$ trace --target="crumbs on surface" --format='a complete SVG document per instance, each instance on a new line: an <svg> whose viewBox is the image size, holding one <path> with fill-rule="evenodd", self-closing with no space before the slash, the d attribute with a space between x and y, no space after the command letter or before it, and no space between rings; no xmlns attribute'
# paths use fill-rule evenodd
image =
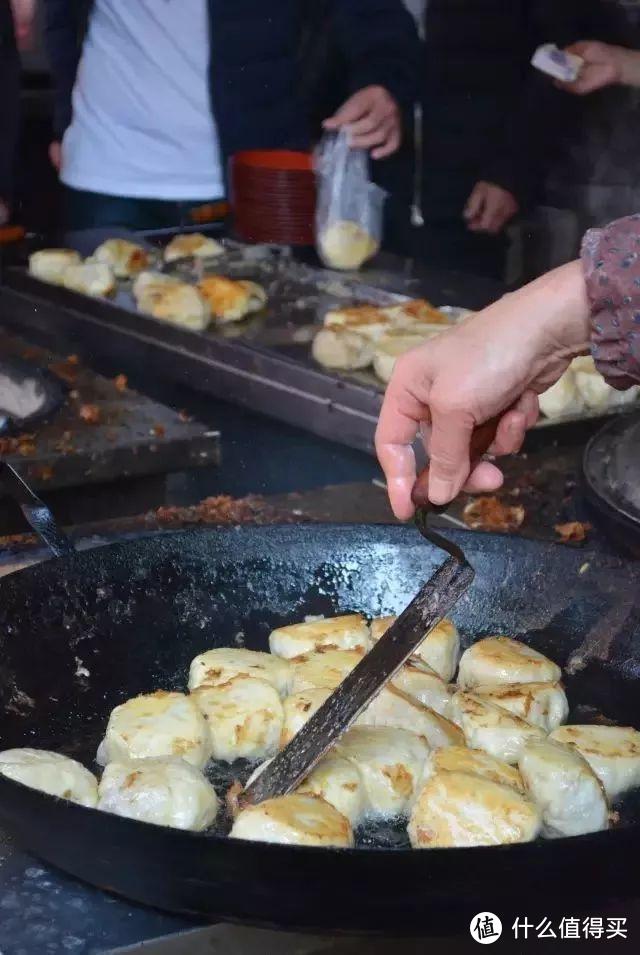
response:
<svg viewBox="0 0 640 955"><path fill-rule="evenodd" d="M81 420L88 424L95 425L100 424L101 416L100 408L95 404L83 404L80 408L78 413Z"/></svg>
<svg viewBox="0 0 640 955"><path fill-rule="evenodd" d="M521 505L507 505L494 496L484 496L470 499L463 511L463 520L470 529L497 532L510 532L516 530L523 524L526 514L525 508Z"/></svg>
<svg viewBox="0 0 640 955"><path fill-rule="evenodd" d="M588 532L592 529L592 525L587 522L573 521L562 524L558 524L554 526L555 532L559 535L561 543L577 543L582 542L586 539ZM588 564L582 566L588 568ZM584 572L581 567L580 572Z"/></svg>

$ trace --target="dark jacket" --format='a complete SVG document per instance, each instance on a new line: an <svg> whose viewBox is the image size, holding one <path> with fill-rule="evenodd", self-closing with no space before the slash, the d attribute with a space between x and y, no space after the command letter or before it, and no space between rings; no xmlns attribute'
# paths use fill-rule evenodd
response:
<svg viewBox="0 0 640 955"><path fill-rule="evenodd" d="M578 111L576 99L556 89L550 80L530 67L530 59L538 44L552 41L561 46L584 38L601 38L601 0L429 0L427 8L425 68L422 76L425 126L423 205L430 218L459 216L476 181L491 181L513 192L523 206L536 199L539 186L563 131Z"/></svg>
<svg viewBox="0 0 640 955"><path fill-rule="evenodd" d="M9 0L0 0L0 199L7 200L12 199L15 157L18 136L20 97L20 61L16 45L12 12Z"/></svg>
<svg viewBox="0 0 640 955"><path fill-rule="evenodd" d="M640 182L637 159L640 142L640 98L638 90L619 86L612 86L585 97L570 97L570 112L558 135L558 149L547 172L544 197L550 205L569 207L578 213L581 227L600 225L640 208ZM599 0L593 15L593 26L581 38L594 39L640 50L640 5L623 0Z"/></svg>
<svg viewBox="0 0 640 955"><path fill-rule="evenodd" d="M313 97L318 94L319 80L329 64L306 62L302 53L306 37L307 49L313 49L314 23L328 23L332 40L348 67L348 90L355 90L374 83L386 87L404 106L413 101L417 91L418 44L413 21L399 0L232 0L209 0L211 35L211 98L224 156L246 148L304 147L310 144ZM91 3L85 0L45 0L45 36L55 87L55 133L61 136L71 119L71 96Z"/></svg>

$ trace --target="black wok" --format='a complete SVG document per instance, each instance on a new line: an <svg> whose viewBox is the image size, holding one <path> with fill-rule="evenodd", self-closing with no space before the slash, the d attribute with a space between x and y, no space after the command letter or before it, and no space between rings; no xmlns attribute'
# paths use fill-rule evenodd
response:
<svg viewBox="0 0 640 955"><path fill-rule="evenodd" d="M12 575L0 582L0 673L3 714L0 727L2 747L42 746L72 755L90 766L111 708L131 695L159 688L184 688L189 660L204 648L233 644L243 632L247 647L265 649L270 628L312 614L358 609L373 615L399 610L442 559L442 552L430 549L412 528L305 526L192 531L137 540L67 557ZM0 777L0 822L38 856L86 881L138 901L173 911L291 928L424 934L435 926L442 933L453 912L501 911L510 902L604 898L636 891L635 867L640 843L640 803L633 795L622 805L620 826L607 833L519 846L427 851L367 849L336 851L240 842L141 824L60 801ZM565 666L571 658L583 668L567 679L567 691L577 719L611 718L640 727L640 573L634 565L561 547L502 537L452 533L477 571L477 581L454 613L465 640L499 632L521 636Z"/></svg>

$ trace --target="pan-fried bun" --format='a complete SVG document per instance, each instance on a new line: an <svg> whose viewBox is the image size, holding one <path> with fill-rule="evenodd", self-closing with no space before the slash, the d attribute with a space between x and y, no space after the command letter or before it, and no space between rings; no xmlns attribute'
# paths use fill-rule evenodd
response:
<svg viewBox="0 0 640 955"><path fill-rule="evenodd" d="M367 799L367 814L373 818L389 819L407 812L411 805L421 779L429 751L429 746L421 737L407 730L387 727L356 727L349 729L335 748L335 754L348 759L357 767L362 777Z"/></svg>
<svg viewBox="0 0 640 955"><path fill-rule="evenodd" d="M215 790L199 770L184 761L162 757L113 762L106 767L99 785L99 810L140 821L179 829L199 832L209 827L215 820L220 805Z"/></svg>
<svg viewBox="0 0 640 955"><path fill-rule="evenodd" d="M632 727L597 725L568 725L559 727L552 732L551 739L573 746L587 761L602 783L610 799L615 799L630 789L640 786L640 732Z"/></svg>
<svg viewBox="0 0 640 955"><path fill-rule="evenodd" d="M276 688L281 697L286 696L291 691L292 667L289 662L267 653L240 648L220 647L203 652L193 659L190 666L188 686L191 691L201 685L215 686L227 682L237 675L250 676L265 680Z"/></svg>
<svg viewBox="0 0 640 955"><path fill-rule="evenodd" d="M481 750L512 765L516 764L523 748L529 739L541 739L545 734L541 729L526 722L526 721L474 694L459 691L452 697L447 716L462 729L467 745L472 748Z"/></svg>
<svg viewBox="0 0 640 955"><path fill-rule="evenodd" d="M139 309L155 318L168 323L197 331L204 331L210 325L210 316L206 303L195 288L185 283L177 283L159 287L151 286L144 290L137 301Z"/></svg>
<svg viewBox="0 0 640 955"><path fill-rule="evenodd" d="M356 332L346 328L322 328L315 336L312 345L312 356L321 365L327 368L344 371L357 370L367 367L372 363L375 352L373 343L369 340Z"/></svg>
<svg viewBox="0 0 640 955"><path fill-rule="evenodd" d="M0 752L0 775L59 798L67 799L85 806L95 807L97 800L97 780L86 768L76 761L58 753L28 748L19 748Z"/></svg>
<svg viewBox="0 0 640 955"><path fill-rule="evenodd" d="M352 649L367 650L370 644L368 627L363 617L359 614L350 614L333 617L325 617L274 629L270 635L269 642L271 652L278 656L289 659L314 651L321 647L331 647L341 649Z"/></svg>
<svg viewBox="0 0 640 955"><path fill-rule="evenodd" d="M29 258L29 274L41 280L53 284L62 285L66 269L70 266L77 266L82 262L81 257L76 251L68 249L45 249L34 252Z"/></svg>
<svg viewBox="0 0 640 955"><path fill-rule="evenodd" d="M143 270L148 269L151 263L151 257L148 251L142 247L128 240L120 238L114 238L104 241L94 252L92 259L96 261L110 266L117 278L126 279L133 277Z"/></svg>
<svg viewBox="0 0 640 955"><path fill-rule="evenodd" d="M63 275L62 282L65 288L98 298L112 295L117 287L112 269L108 265L96 262L85 262L80 264L68 266Z"/></svg>
<svg viewBox="0 0 640 955"><path fill-rule="evenodd" d="M295 794L267 800L257 805L247 807L238 814L230 834L232 838L283 844L348 848L353 845L353 833L348 820L332 806L317 796Z"/></svg>
<svg viewBox="0 0 640 955"><path fill-rule="evenodd" d="M165 263L170 263L186 257L203 258L201 259L217 257L224 253L224 247L214 239L200 233L189 233L175 236L167 245L164 250L163 256Z"/></svg>
<svg viewBox="0 0 640 955"><path fill-rule="evenodd" d="M574 836L608 829L609 808L603 787L588 763L575 748L547 739L535 741L529 741L522 751L518 764L524 782L530 796L541 809L545 835L549 837Z"/></svg>
<svg viewBox="0 0 640 955"><path fill-rule="evenodd" d="M97 761L104 766L109 762L162 756L180 758L201 769L211 756L211 745L207 722L193 699L181 693L159 691L130 699L113 710L110 716L105 737L98 750Z"/></svg>
<svg viewBox="0 0 640 955"><path fill-rule="evenodd" d="M539 834L541 825L540 811L532 800L514 788L474 774L444 771L435 773L422 788L412 809L408 830L412 846L419 849L482 846L531 842Z"/></svg>
<svg viewBox="0 0 640 955"><path fill-rule="evenodd" d="M210 734L213 759L230 762L240 758L256 761L272 756L277 752L284 719L282 704L277 690L265 680L239 674L227 682L214 686L202 686L192 691L192 698L206 718Z"/></svg>
<svg viewBox="0 0 640 955"><path fill-rule="evenodd" d="M212 317L219 325L238 321L263 308L267 301L267 295L263 288L255 282L244 280L235 280L216 275L203 278L198 284L198 290L207 303Z"/></svg>
<svg viewBox="0 0 640 955"><path fill-rule="evenodd" d="M486 637L476 642L463 653L460 663L458 682L462 688L470 688L483 684L500 684L534 682L557 682L561 676L560 667L542 654L524 643L505 636Z"/></svg>

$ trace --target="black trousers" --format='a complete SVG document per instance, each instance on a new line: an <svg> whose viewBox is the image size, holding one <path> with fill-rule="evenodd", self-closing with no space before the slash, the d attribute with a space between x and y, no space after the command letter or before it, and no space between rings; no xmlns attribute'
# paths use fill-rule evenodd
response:
<svg viewBox="0 0 640 955"><path fill-rule="evenodd" d="M20 87L21 71L20 60L16 45L12 12L9 0L0 0L0 199L10 200L13 192L14 170L19 129L20 107Z"/></svg>

